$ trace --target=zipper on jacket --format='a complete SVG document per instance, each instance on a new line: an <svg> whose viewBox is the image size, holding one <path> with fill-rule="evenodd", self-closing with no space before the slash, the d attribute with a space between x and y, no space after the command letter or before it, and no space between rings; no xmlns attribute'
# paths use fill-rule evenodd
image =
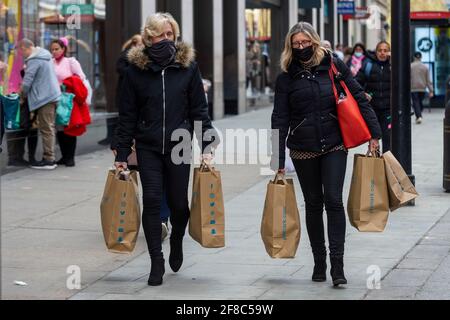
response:
<svg viewBox="0 0 450 320"><path fill-rule="evenodd" d="M163 94L163 145L162 154L166 153L165 152L165 141L166 127L165 129L166 121L166 100L165 81L165 70L167 69L163 69L162 72L162 76Z"/></svg>
<svg viewBox="0 0 450 320"><path fill-rule="evenodd" d="M291 135L294 135L295 131L308 119L305 119L307 118L303 119L299 125L298 125L291 131Z"/></svg>
<svg viewBox="0 0 450 320"><path fill-rule="evenodd" d="M383 96L383 86L382 88L383 81L384 67L382 64L381 68L380 83L380 89L381 99L379 100L382 100Z"/></svg>

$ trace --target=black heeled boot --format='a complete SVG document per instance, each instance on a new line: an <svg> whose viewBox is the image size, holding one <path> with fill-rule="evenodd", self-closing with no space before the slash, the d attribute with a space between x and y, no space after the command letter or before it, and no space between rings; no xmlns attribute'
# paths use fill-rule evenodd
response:
<svg viewBox="0 0 450 320"><path fill-rule="evenodd" d="M172 234L170 238L170 249L169 264L171 268L174 272L178 272L182 265L183 261L183 251L182 246L183 240L183 236L181 236L177 235L172 232Z"/></svg>
<svg viewBox="0 0 450 320"><path fill-rule="evenodd" d="M314 260L315 263L312 277L312 281L317 282L325 282L326 280L326 271L327 267L326 260L326 256L324 257L315 257Z"/></svg>
<svg viewBox="0 0 450 320"><path fill-rule="evenodd" d="M331 264L331 268L330 272L332 279L333 284L335 287L340 285L347 284L347 280L345 277L344 272L344 268L343 257L330 257Z"/></svg>
<svg viewBox="0 0 450 320"><path fill-rule="evenodd" d="M163 257L159 257L151 258L151 270L150 275L148 281L148 285L151 286L158 286L162 284L163 282L163 276L165 272L165 261Z"/></svg>

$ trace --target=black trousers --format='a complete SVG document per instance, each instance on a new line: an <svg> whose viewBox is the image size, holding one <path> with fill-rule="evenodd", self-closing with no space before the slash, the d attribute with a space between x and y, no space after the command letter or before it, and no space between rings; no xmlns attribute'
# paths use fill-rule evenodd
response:
<svg viewBox="0 0 450 320"><path fill-rule="evenodd" d="M342 197L346 169L347 155L345 151L336 151L324 155L317 158L305 160L292 160L300 182L306 205L306 225L314 257L321 259L325 258L327 253L325 244L325 240L323 218L323 210L324 204L327 213L329 248L331 257L342 257L344 254L344 249L346 226L346 217Z"/></svg>
<svg viewBox="0 0 450 320"><path fill-rule="evenodd" d="M188 200L188 188L190 172L190 164L184 164L176 165L172 162L170 154L163 155L152 151L141 149L137 149L137 155L140 175L143 191L143 209L142 222L149 252L151 258L162 256L161 233L161 206L163 195L163 185L165 184L167 195L167 201L170 211L170 220L172 227L172 237L183 237L185 233L186 228L190 215Z"/></svg>
<svg viewBox="0 0 450 320"><path fill-rule="evenodd" d="M58 131L57 134L57 138L60 148L63 160L73 160L75 156L76 150L77 141L77 137L67 135L62 131Z"/></svg>
<svg viewBox="0 0 450 320"><path fill-rule="evenodd" d="M28 130L24 130L13 132L7 132L6 135L8 149L8 153L9 161L15 161L24 159L25 149L25 142L27 142L28 150L28 158L29 162L35 161L35 157L38 141L38 129L30 129Z"/></svg>
<svg viewBox="0 0 450 320"><path fill-rule="evenodd" d="M384 153L391 150L391 115L390 110L375 110L376 115L382 131L382 145L383 153Z"/></svg>
<svg viewBox="0 0 450 320"><path fill-rule="evenodd" d="M423 101L425 97L425 92L414 92L410 95L412 95L413 106L416 117L417 118L421 118L424 107L423 105Z"/></svg>

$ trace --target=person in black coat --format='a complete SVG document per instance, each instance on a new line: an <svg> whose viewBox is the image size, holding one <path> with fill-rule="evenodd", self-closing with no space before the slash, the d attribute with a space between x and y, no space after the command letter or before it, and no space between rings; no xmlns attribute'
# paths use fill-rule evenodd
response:
<svg viewBox="0 0 450 320"><path fill-rule="evenodd" d="M188 203L188 188L190 172L192 135L195 127L196 135L201 144L203 161L208 162L212 159L211 147L218 142L217 133L213 128L208 113L208 106L198 65L194 60L195 56L193 48L185 43L177 41L179 34L179 26L170 14L156 13L148 18L143 33L144 48L137 47L130 50L128 57L130 64L126 71L121 89L119 113L119 128L117 138L117 153L115 165L118 170L127 168L127 161L134 139L143 191L143 226L151 259L151 270L148 284L152 286L162 285L165 270L161 242L161 226L160 213L163 190L163 180L167 183L166 187L172 228L170 243L169 265L175 273L179 270L183 261L182 242L190 215ZM198 124L202 125L201 130L197 130Z"/></svg>
<svg viewBox="0 0 450 320"><path fill-rule="evenodd" d="M121 54L116 64L116 71L119 76L117 87L116 96L116 104L120 109L120 95L123 82L127 69L131 63L128 60L128 54L131 49L135 47L143 47L142 37L140 34L136 34L123 45ZM166 238L169 232L169 226L168 222L170 215L170 210L167 203L167 199L166 192L164 192L162 201L161 206L161 216L162 238L163 241ZM115 132L112 138L110 147L116 157L117 153L117 136L119 127L116 126ZM131 170L138 170L138 166L134 164L128 164L128 168Z"/></svg>
<svg viewBox="0 0 450 320"><path fill-rule="evenodd" d="M122 91L123 80L126 74L127 69L130 65L128 58L128 54L131 49L135 47L142 47L143 45L142 39L141 35L135 35L125 43L122 48L122 51L116 63L116 71L118 75L118 79L116 91L116 105L119 109L121 106L120 99L120 95ZM114 131L114 134L111 139L110 148L113 152L116 157L117 153L117 136L119 128L117 126ZM137 170L137 168L129 167L130 170Z"/></svg>
<svg viewBox="0 0 450 320"><path fill-rule="evenodd" d="M391 139L390 135L391 127L391 75L390 52L390 47L389 43L382 41L377 45L375 54L368 52L362 67L357 74L356 79L363 88L369 97L370 103L374 110L382 130L383 154L391 149Z"/></svg>
<svg viewBox="0 0 450 320"><path fill-rule="evenodd" d="M343 188L346 169L347 151L344 146L337 116L336 101L329 72L332 61L336 66L350 91L358 103L361 113L367 124L372 136L369 147L372 152L379 148L378 140L381 136L381 131L374 113L362 89L354 79L345 63L321 46L320 37L310 23L300 22L291 29L287 35L281 61L283 71L278 77L276 84L274 109L272 115L272 129L278 131L278 138L274 133L272 167L280 174L284 174L286 140L300 182L306 205L306 223L315 263L312 281L326 281L326 261L327 253L325 242L323 219L323 207L325 203L328 220L328 231L332 281L334 285L346 284L343 265L346 219L342 198Z"/></svg>

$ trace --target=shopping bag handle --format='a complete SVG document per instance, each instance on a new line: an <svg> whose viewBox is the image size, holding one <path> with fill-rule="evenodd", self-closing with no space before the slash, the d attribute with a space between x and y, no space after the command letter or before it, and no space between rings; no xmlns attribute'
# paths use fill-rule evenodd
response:
<svg viewBox="0 0 450 320"><path fill-rule="evenodd" d="M209 164L202 160L202 162L200 166L200 172L211 172L217 179L217 173L215 169ZM207 170L204 169L206 168Z"/></svg>
<svg viewBox="0 0 450 320"><path fill-rule="evenodd" d="M379 149L376 150L378 151L372 152L369 148L366 154L366 158L367 157L382 158L381 153Z"/></svg>
<svg viewBox="0 0 450 320"><path fill-rule="evenodd" d="M283 182L286 186L288 183L284 175L279 173L276 173L275 177L273 181L274 184L276 184L280 181L284 181Z"/></svg>
<svg viewBox="0 0 450 320"><path fill-rule="evenodd" d="M126 181L129 180L131 173L131 171L127 169L125 171L122 167L121 169L116 169L115 172L115 178L117 179ZM122 180L122 176L124 177Z"/></svg>

